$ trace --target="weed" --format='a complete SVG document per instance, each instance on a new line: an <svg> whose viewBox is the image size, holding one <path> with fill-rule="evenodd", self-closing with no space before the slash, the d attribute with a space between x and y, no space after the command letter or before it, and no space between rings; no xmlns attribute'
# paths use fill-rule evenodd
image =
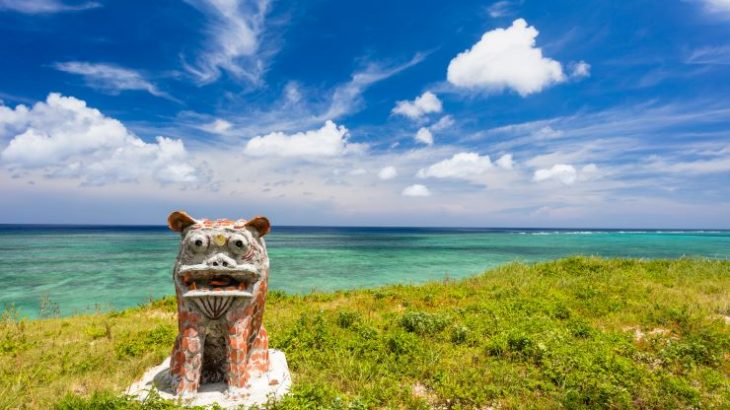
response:
<svg viewBox="0 0 730 410"><path fill-rule="evenodd" d="M408 312L401 317L400 324L406 330L421 335L433 335L445 329L449 323L448 318L440 314L421 312Z"/></svg>
<svg viewBox="0 0 730 410"><path fill-rule="evenodd" d="M126 357L138 357L151 351L170 349L175 340L177 332L175 327L168 325L161 325L152 329L127 335L115 344L115 350L117 357L121 358Z"/></svg>

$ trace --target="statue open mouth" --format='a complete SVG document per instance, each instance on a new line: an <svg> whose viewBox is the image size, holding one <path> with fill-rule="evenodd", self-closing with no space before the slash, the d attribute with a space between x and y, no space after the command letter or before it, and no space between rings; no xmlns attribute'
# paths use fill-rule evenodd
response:
<svg viewBox="0 0 730 410"><path fill-rule="evenodd" d="M193 301L200 310L210 319L218 319L229 309L235 300L241 298L248 299L252 298L252 287L260 278L259 273L254 270L243 267L230 268L226 267L192 266L184 266L179 269L180 279L185 288L182 297Z"/></svg>

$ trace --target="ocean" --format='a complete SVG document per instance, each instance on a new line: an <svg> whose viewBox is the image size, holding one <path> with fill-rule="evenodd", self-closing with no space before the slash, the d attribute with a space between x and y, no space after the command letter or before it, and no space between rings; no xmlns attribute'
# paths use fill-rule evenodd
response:
<svg viewBox="0 0 730 410"><path fill-rule="evenodd" d="M730 231L658 230L617 230L406 228L306 227L275 227L266 238L271 262L270 289L299 293L315 291L370 287L388 284L416 284L431 280L467 277L511 261L536 262L574 255L593 255L609 257L670 258L686 256L730 259ZM31 318L110 310L134 306L174 293L171 274L180 236L161 226L112 226L0 225L0 309L13 306L23 317Z"/></svg>

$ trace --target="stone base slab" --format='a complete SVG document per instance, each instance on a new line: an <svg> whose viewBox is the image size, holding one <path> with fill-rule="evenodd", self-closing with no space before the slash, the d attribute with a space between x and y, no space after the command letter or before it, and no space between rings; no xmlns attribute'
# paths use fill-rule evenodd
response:
<svg viewBox="0 0 730 410"><path fill-rule="evenodd" d="M182 398L184 404L194 406L208 406L216 403L225 409L241 408L247 408L251 406L264 404L270 399L278 400L290 390L292 382L285 355L282 351L269 348L270 370L266 373L250 380L250 387L238 391L237 397L228 397L227 392L227 385L223 383L202 384L198 390L197 396ZM134 396L143 401L152 389L156 389L162 399L179 400L170 385L169 367L170 361L169 356L163 363L146 371L142 378L129 387L127 394Z"/></svg>

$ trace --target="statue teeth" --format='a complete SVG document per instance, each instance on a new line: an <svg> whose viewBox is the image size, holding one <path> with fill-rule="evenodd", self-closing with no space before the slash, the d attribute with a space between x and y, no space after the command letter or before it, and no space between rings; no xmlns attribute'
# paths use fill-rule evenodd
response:
<svg viewBox="0 0 730 410"><path fill-rule="evenodd" d="M233 301L233 297L199 297L193 299L200 310L209 318L214 320L220 318L230 307Z"/></svg>

